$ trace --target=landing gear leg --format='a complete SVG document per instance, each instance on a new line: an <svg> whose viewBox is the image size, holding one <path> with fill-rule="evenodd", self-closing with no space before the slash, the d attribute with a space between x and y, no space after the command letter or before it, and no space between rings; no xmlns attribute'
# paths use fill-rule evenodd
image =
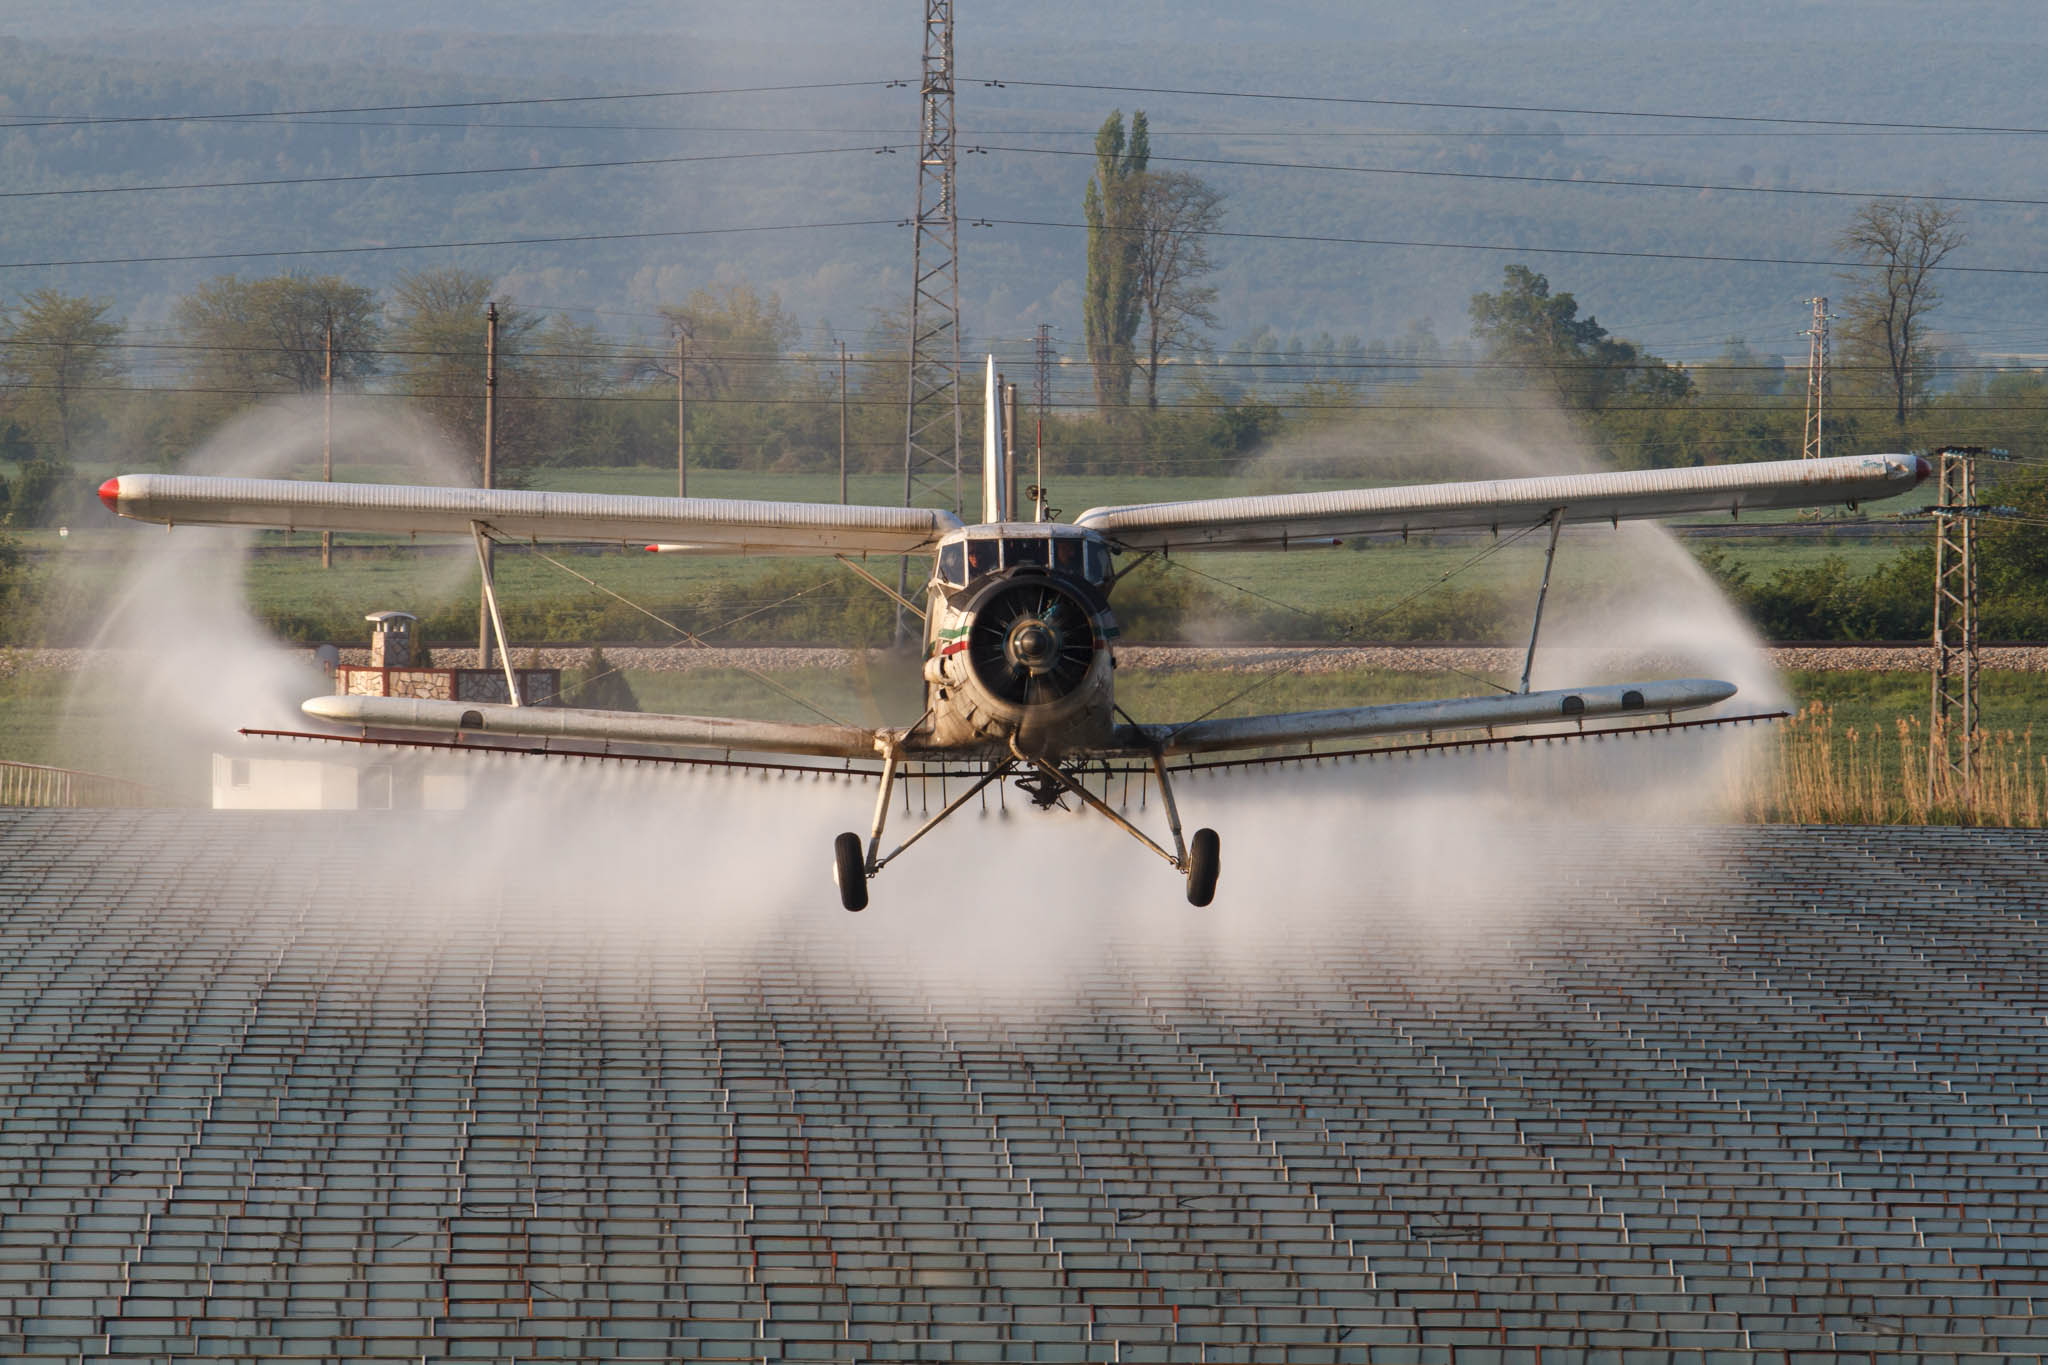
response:
<svg viewBox="0 0 2048 1365"><path fill-rule="evenodd" d="M845 909L858 912L868 904L866 881L989 786L1007 776L1016 766L1014 759L993 762L986 773L905 839L898 847L884 856L880 851L896 775L902 761L899 752L892 746L884 753L884 767L870 835L863 854L861 837L849 831L836 839L834 871Z"/></svg>
<svg viewBox="0 0 2048 1365"><path fill-rule="evenodd" d="M1068 774L1049 761L1022 753L1013 737L1010 745L1017 761L1038 770L1051 785L1071 793L1125 831L1186 876L1188 901L1197 906L1207 906L1213 899L1219 871L1219 841L1215 830L1198 829L1191 847L1185 840L1163 755L1155 754L1151 763L1158 780L1174 849L1168 851Z"/></svg>
<svg viewBox="0 0 2048 1365"><path fill-rule="evenodd" d="M860 836L853 832L842 833L835 839L834 858L834 879L839 889L843 907L852 913L865 909L868 903L867 878L879 869L878 853L900 760L896 746L891 742L884 752L881 779L869 837L864 851Z"/></svg>

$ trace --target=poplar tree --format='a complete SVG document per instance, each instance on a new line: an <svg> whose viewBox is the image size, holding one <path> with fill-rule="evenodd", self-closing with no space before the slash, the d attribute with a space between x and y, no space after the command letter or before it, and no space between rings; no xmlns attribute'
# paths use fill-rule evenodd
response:
<svg viewBox="0 0 2048 1365"><path fill-rule="evenodd" d="M1142 321L1137 220L1142 208L1140 190L1149 162L1149 132L1144 112L1133 113L1128 139L1120 109L1107 117L1096 137L1097 168L1083 199L1088 232L1088 257L1084 307L1084 332L1094 379L1097 406L1105 410L1128 405L1135 363L1134 341Z"/></svg>

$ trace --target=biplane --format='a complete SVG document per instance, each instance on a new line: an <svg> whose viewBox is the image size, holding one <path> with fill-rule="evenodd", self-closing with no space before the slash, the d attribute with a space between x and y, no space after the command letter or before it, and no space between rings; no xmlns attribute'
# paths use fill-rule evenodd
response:
<svg viewBox="0 0 2048 1365"><path fill-rule="evenodd" d="M370 731L662 746L736 753L856 759L880 783L867 838L848 831L835 839L833 873L846 910L867 906L870 879L991 785L1012 781L1042 807L1072 798L1114 822L1180 872L1191 904L1210 904L1220 873L1219 835L1202 827L1186 838L1171 789L1171 761L1390 736L1509 731L1551 723L1581 731L1600 719L1671 718L1729 700L1737 688L1724 680L1684 678L1530 691L1529 676L1560 529L1569 524L1873 502L1909 491L1932 473L1923 457L1896 454L1274 494L1091 508L1065 523L1048 518L1042 494L1021 509L989 362L979 521L969 524L950 511L925 508L344 483L147 473L108 478L98 495L118 515L156 523L401 534L452 533L473 538L481 564L490 542L607 542L687 555L833 556L922 620L923 712L907 727L776 722L523 704L508 658L509 704L336 695L305 701L308 716ZM1338 547L1358 537L1473 529L1548 536L1520 689L1500 694L1274 714L1138 723L1117 707L1115 586L1139 561L1199 552L1298 552ZM907 765L939 762L963 779L962 789L889 852L882 851L893 787ZM1119 763L1157 780L1167 829L1161 843L1089 788L1087 775ZM897 591L863 565L911 556L931 564L921 603ZM488 574L483 591L504 654L503 623Z"/></svg>

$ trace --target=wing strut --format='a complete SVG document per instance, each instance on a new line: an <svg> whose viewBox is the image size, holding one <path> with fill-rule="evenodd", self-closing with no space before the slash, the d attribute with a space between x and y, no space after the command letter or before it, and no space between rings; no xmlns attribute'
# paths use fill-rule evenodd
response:
<svg viewBox="0 0 2048 1365"><path fill-rule="evenodd" d="M510 655L509 644L494 589L492 570L487 551L487 528L483 522L472 520L470 524L480 570L483 596L493 628L508 687L510 702L515 708L523 705L516 674Z"/></svg>
<svg viewBox="0 0 2048 1365"><path fill-rule="evenodd" d="M1563 508L1552 508L1548 515L1549 535L1544 567L1532 621L1531 633L1520 680L1519 691L1525 695L1529 693L1535 651L1554 559L1563 520Z"/></svg>

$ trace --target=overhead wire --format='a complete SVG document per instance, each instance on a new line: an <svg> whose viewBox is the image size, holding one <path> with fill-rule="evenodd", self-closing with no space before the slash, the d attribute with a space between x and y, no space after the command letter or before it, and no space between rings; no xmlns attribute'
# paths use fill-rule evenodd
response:
<svg viewBox="0 0 2048 1365"><path fill-rule="evenodd" d="M1485 112L1802 126L1834 128L2040 135L2048 134L2048 127L1936 123L1907 121L1834 119L1805 116L1747 115L1586 107L1416 100L1385 97L1315 95L1305 93L1147 86L984 77L964 75L957 79L993 87L1037 88L1340 105L1455 110Z"/></svg>
<svg viewBox="0 0 2048 1365"><path fill-rule="evenodd" d="M1941 194L1901 191L1868 191L1777 186L1634 180L1581 176L1549 176L1492 172L1346 165L1339 163L1285 162L1246 158L1180 156L1152 153L1148 159L1155 162L1226 167L1296 170L1330 173L1616 188L1629 188L1772 195L1905 200L2033 207L2048 206L2048 199ZM1093 150L977 144L976 151L1094 159Z"/></svg>
<svg viewBox="0 0 2048 1365"><path fill-rule="evenodd" d="M786 232L904 225L899 218L780 224L762 224L708 228L552 235L514 238L491 238L422 243L411 243L193 253L168 253L155 255L35 261L0 262L0 270L116 265L152 264L366 254L502 246L577 244L612 241L672 239L763 232Z"/></svg>
<svg viewBox="0 0 2048 1365"><path fill-rule="evenodd" d="M103 125L234 121L360 114L602 103L643 100L900 86L908 83L899 79L879 78L862 80L779 84L682 90L678 89L574 95L506 97L470 100L206 113L107 115L0 115L0 129L25 129Z"/></svg>
<svg viewBox="0 0 2048 1365"><path fill-rule="evenodd" d="M1441 109L1475 112L1721 123L1824 129L2024 135L2048 135L2048 127L1678 111L1329 95L1235 89L1147 86L964 75L956 79L995 88L1014 87L1390 108ZM513 96L465 100L188 113L100 115L37 114L0 116L0 127L23 129L104 125L265 120L352 115L612 103L643 100L872 88L911 88L915 82L902 78L870 79L703 88L605 92L579 95Z"/></svg>
<svg viewBox="0 0 2048 1365"><path fill-rule="evenodd" d="M1880 268L1869 262L1822 259L1545 246L1352 237L1330 234L1286 233L1188 229L1189 234L1214 238L1321 244L1332 244L1470 251L1494 253L1703 262L1708 263L1816 267L1838 270L1866 270ZM2048 268L1941 264L1926 267L1943 272L2037 277L2048 276ZM1022 220L974 216L969 226L1010 226L1090 231L1089 224L1047 220ZM1118 231L1138 230L1111 227L1097 230Z"/></svg>
<svg viewBox="0 0 2048 1365"><path fill-rule="evenodd" d="M895 153L895 146L862 146L776 150L493 167L440 169L121 186L98 186L35 190L0 190L0 199L20 199L372 182L383 181L532 174L552 172L676 165L692 163L777 159L855 153Z"/></svg>
<svg viewBox="0 0 2048 1365"><path fill-rule="evenodd" d="M220 385L170 384L157 385L57 384L32 381L8 385L9 392L127 393L153 395L181 394L265 398L308 396L313 390ZM1467 412L1490 411L1526 413L1550 410L1542 401L1440 401L1391 403L1272 402L1266 405L1278 410L1309 412ZM675 402L672 393L521 393L500 389L499 403L567 402L597 404ZM842 405L836 396L820 395L815 397L691 396L692 405L736 405L834 409ZM1606 410L1616 414L1638 411L1753 412L1780 413L1797 410L1782 402L1667 405L1639 408L1617 406ZM347 397L393 400L483 400L480 390L438 392L356 389L347 391ZM1201 401L1162 401L1157 409L1165 411L1212 412L1238 410L1239 402L1218 399ZM1966 411L1974 413L2048 413L2048 400L2036 403L1972 403ZM1891 412L1892 402L1880 397L1861 402L1840 401L1830 409L1842 412ZM847 408L901 411L900 397L848 399ZM1092 400L1078 399L1055 407L1094 409Z"/></svg>
<svg viewBox="0 0 2048 1365"><path fill-rule="evenodd" d="M1325 372L1398 371L1398 382L1410 382L1407 372L1605 372L1615 367L1594 362L1543 363L1473 358L1360 356L1339 352L1231 352L1219 356L1188 353L1175 357L1163 375L1196 379L1212 371L1267 370L1316 372L1305 376L1272 378L1259 382L1312 384L1349 383ZM251 344L156 340L122 340L99 343L97 349L211 354L318 355L321 345L310 339L301 345ZM579 360L645 362L673 360L673 347L647 342L623 341L593 351L524 347L506 355L515 360ZM719 350L700 342L693 355L706 361L748 367L812 365L831 369L840 362L836 352ZM461 349L349 344L338 348L351 355L388 358L477 359L485 353L483 342ZM1920 374L2039 373L2048 363L2048 356L2037 362L2002 364L1961 361L1935 362L1919 367ZM1794 367L1764 363L1716 363L1710 360L1696 363L1708 375L1791 374ZM900 352L849 355L849 363L868 366L899 366L905 362ZM1833 374L1889 373L1889 367L1880 363L1858 364L1843 362L1830 366ZM25 337L8 339L11 347L74 348L73 342ZM631 315L667 318L663 314Z"/></svg>

